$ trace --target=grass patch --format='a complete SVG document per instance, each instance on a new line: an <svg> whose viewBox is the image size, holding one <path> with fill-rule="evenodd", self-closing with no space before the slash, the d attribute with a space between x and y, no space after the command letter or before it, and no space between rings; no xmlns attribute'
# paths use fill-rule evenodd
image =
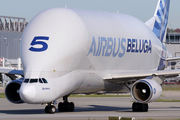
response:
<svg viewBox="0 0 180 120"><path fill-rule="evenodd" d="M87 95L81 94L83 95L79 94L71 94L70 97L132 97L129 95L103 95L93 94Z"/></svg>
<svg viewBox="0 0 180 120"><path fill-rule="evenodd" d="M173 100L175 99L171 100L158 99L156 102L180 102L180 100Z"/></svg>
<svg viewBox="0 0 180 120"><path fill-rule="evenodd" d="M0 93L0 98L6 98L4 93Z"/></svg>
<svg viewBox="0 0 180 120"><path fill-rule="evenodd" d="M180 91L180 85L163 85L162 87L163 91Z"/></svg>

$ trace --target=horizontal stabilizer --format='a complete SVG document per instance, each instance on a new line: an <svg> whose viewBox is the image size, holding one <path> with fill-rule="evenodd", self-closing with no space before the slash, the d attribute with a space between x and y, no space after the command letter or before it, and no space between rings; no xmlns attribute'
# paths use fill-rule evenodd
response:
<svg viewBox="0 0 180 120"><path fill-rule="evenodd" d="M165 61L169 61L180 60L180 57L170 57L165 59L167 60Z"/></svg>

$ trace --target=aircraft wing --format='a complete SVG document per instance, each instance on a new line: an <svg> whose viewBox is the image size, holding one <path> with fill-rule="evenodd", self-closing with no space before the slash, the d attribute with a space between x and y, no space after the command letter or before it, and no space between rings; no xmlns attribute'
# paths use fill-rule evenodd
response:
<svg viewBox="0 0 180 120"><path fill-rule="evenodd" d="M5 69L0 69L0 73L9 74L23 75L24 75L23 70L19 70Z"/></svg>
<svg viewBox="0 0 180 120"><path fill-rule="evenodd" d="M124 82L137 80L145 78L152 76L163 76L167 78L169 77L173 77L178 76L179 73L180 75L180 70L155 70L151 71L147 71L133 72L123 72L115 74L109 75L104 78L104 80L106 80L114 82Z"/></svg>
<svg viewBox="0 0 180 120"><path fill-rule="evenodd" d="M178 76L179 73L180 75L180 70L176 69L177 70L157 70L147 71L131 72L125 72L117 73L110 75L107 76L103 79L106 80L114 82L124 82L137 80L145 78L152 76L161 76L165 77L165 78ZM176 60L180 60L180 57L168 57L170 58L166 58L166 60L167 62Z"/></svg>
<svg viewBox="0 0 180 120"><path fill-rule="evenodd" d="M5 76L8 76L11 80L15 80L17 77L14 75L19 75L24 76L23 70L19 70L9 69L0 69L0 75L2 73L7 75Z"/></svg>

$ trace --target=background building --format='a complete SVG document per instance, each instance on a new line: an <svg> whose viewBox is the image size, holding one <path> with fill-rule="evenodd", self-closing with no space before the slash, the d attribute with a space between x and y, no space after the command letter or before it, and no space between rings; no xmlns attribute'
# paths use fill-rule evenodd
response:
<svg viewBox="0 0 180 120"><path fill-rule="evenodd" d="M21 38L23 31L25 28L27 24L27 23L25 20L25 18L16 17L4 16L0 16L0 67L1 67L9 69L22 69L22 66L20 58L21 57L20 52L20 44ZM9 77L3 74L0 74L0 82L3 83L3 86L8 82L10 81Z"/></svg>
<svg viewBox="0 0 180 120"><path fill-rule="evenodd" d="M26 23L25 18L13 17L4 16L0 16L0 58L5 57L3 58L11 59L15 59L20 58L20 42L23 30L24 30L27 24L27 21Z"/></svg>
<svg viewBox="0 0 180 120"><path fill-rule="evenodd" d="M166 37L166 41L165 44L166 42L166 47L167 49L172 55L174 57L180 56L180 32L170 32L168 33L167 33Z"/></svg>

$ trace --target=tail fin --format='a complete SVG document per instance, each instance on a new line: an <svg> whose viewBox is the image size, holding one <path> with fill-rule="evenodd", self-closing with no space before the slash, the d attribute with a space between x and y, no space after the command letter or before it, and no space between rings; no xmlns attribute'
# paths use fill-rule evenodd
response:
<svg viewBox="0 0 180 120"><path fill-rule="evenodd" d="M169 12L170 0L159 0L157 5L156 10L154 14L153 18L152 18L145 23L150 29L154 32L161 42L163 42L163 38L164 39L167 27Z"/></svg>

